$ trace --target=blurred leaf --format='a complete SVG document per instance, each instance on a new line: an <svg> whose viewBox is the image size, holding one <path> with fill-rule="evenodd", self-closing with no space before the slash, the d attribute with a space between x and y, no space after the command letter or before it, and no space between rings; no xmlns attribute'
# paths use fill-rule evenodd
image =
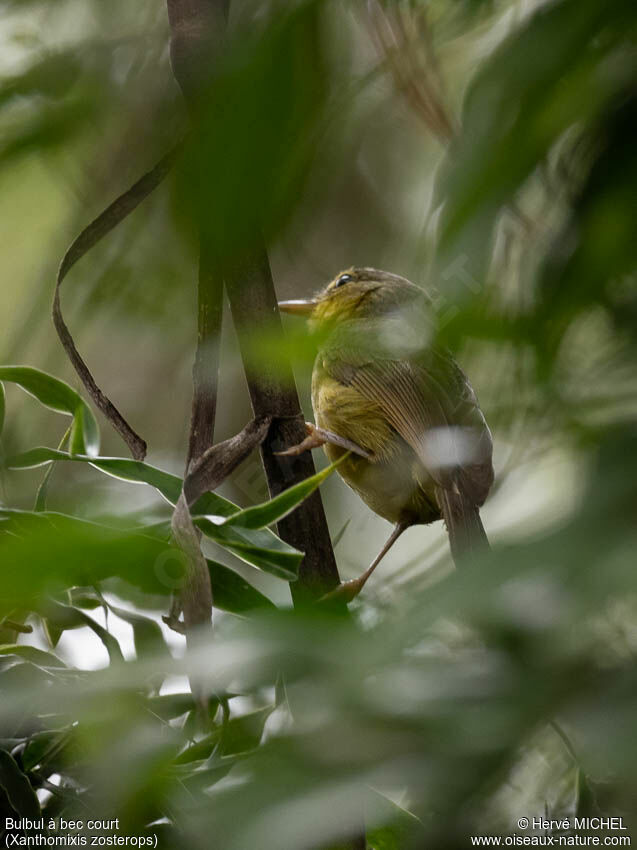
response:
<svg viewBox="0 0 637 850"><path fill-rule="evenodd" d="M626 21L632 10L630 0L619 0L603 6L594 0L558 0L542 5L487 58L468 89L463 110L462 132L453 149L441 178L441 187L446 198L440 245L443 280L448 280L457 299L464 300L469 293L466 289L483 284L492 244L491 238L495 217L504 205L513 201L515 192L567 128L596 114L618 84L617 76L599 72L603 57L625 34ZM453 272L459 260L467 261L468 267L461 272ZM626 65L623 72L631 73L630 65Z"/></svg>
<svg viewBox="0 0 637 850"><path fill-rule="evenodd" d="M21 756L21 762L25 771L30 771L45 765L50 769L64 766L64 758L57 758L70 740L70 728L64 728L37 733L30 738Z"/></svg>
<svg viewBox="0 0 637 850"><path fill-rule="evenodd" d="M164 720L170 720L180 716L192 710L194 707L193 697L191 693L175 693L149 697L146 702L148 710L156 714Z"/></svg>
<svg viewBox="0 0 637 850"><path fill-rule="evenodd" d="M256 609L271 608L275 607L273 603L251 585L241 576L233 570L215 561L207 559L211 580L214 607L231 613L240 614Z"/></svg>
<svg viewBox="0 0 637 850"><path fill-rule="evenodd" d="M28 780L10 754L4 750L0 750L0 786L5 792L12 807L20 816L35 819L40 816L40 805L36 794Z"/></svg>
<svg viewBox="0 0 637 850"><path fill-rule="evenodd" d="M168 583L161 567L167 560L176 559L179 563L180 553L164 540L148 535L98 524L51 512L8 511L0 508L0 551L3 575L3 591L0 595L0 609L8 611L15 607L38 608L45 594L59 592L69 587L91 585L113 576L118 576L147 592L166 594L176 585Z"/></svg>
<svg viewBox="0 0 637 850"><path fill-rule="evenodd" d="M274 709L274 705L266 707L238 717L233 717L224 726L219 726L212 732L199 741L187 747L175 760L175 764L183 764L208 758L212 753L214 748L219 744L221 754L228 755L249 751L258 746L262 736L266 721Z"/></svg>
<svg viewBox="0 0 637 850"><path fill-rule="evenodd" d="M287 6L264 10L262 14L230 29L225 50L219 55L207 88L199 103L199 132L184 155L182 191L187 194L187 206L194 199L201 211L200 220L207 223L206 239L214 256L231 262L249 256L265 231L266 238L272 238L287 220L298 202L319 137L325 100L327 76L323 54L320 2L304 0ZM179 198L181 209L185 208L184 199Z"/></svg>
<svg viewBox="0 0 637 850"><path fill-rule="evenodd" d="M65 663L55 655L35 647L28 645L9 645L5 644L0 646L0 655L16 655L42 667L66 667Z"/></svg>
<svg viewBox="0 0 637 850"><path fill-rule="evenodd" d="M248 563L287 579L294 578L303 555L268 529L246 529L239 527L218 526L204 517L209 515L227 517L240 513L239 507L215 493L207 492L190 508L194 520L204 533ZM88 463L105 473L121 480L149 484L154 487L173 505L178 500L182 485L181 479L142 462L120 458L103 458L72 456L62 451L41 447L11 458L8 462L9 468L15 469L30 468L54 461L63 460ZM168 524L160 524L154 528L168 538L170 531Z"/></svg>
<svg viewBox="0 0 637 850"><path fill-rule="evenodd" d="M383 795L375 791L371 790L365 806L366 813L365 822L371 824L367 831L367 842L371 850L403 850L408 847L415 846L418 836L422 844L426 843L426 838L421 821L411 813L394 803Z"/></svg>
<svg viewBox="0 0 637 850"><path fill-rule="evenodd" d="M124 660L118 641L103 627L87 614L79 609L49 599L46 604L45 611L47 620L52 623L61 631L83 627L87 627L93 631L103 644L108 653L111 663Z"/></svg>
<svg viewBox="0 0 637 850"><path fill-rule="evenodd" d="M0 106L12 98L37 95L51 97L61 97L76 80L81 72L81 67L76 50L50 54L38 59L19 74L10 77L6 77L0 81Z"/></svg>
<svg viewBox="0 0 637 850"><path fill-rule="evenodd" d="M633 330L634 296L636 288L633 281L633 312L628 297L615 300L610 284L637 272L637 254L634 235L634 191L637 184L637 159L632 141L637 133L637 95L619 98L585 137L581 145L588 150L589 166L582 184L572 202L564 225L555 237L540 275L541 317L550 328L552 346L545 344L544 353L547 360L554 356L556 347L561 343L568 326L578 314L596 304L602 304L610 308L617 323Z"/></svg>
<svg viewBox="0 0 637 850"><path fill-rule="evenodd" d="M0 380L0 437L2 433L5 417L6 403L4 387Z"/></svg>
<svg viewBox="0 0 637 850"><path fill-rule="evenodd" d="M166 645L161 628L157 622L149 618L114 605L109 602L107 606L110 611L132 626L136 653L138 658L144 655L153 655L158 658L169 653L168 647Z"/></svg>
<svg viewBox="0 0 637 850"><path fill-rule="evenodd" d="M17 384L47 407L58 412L73 416L73 425L71 437L72 452L97 456L99 449L99 431L97 422L86 402L66 383L44 372L30 367L5 366L0 368L0 379Z"/></svg>

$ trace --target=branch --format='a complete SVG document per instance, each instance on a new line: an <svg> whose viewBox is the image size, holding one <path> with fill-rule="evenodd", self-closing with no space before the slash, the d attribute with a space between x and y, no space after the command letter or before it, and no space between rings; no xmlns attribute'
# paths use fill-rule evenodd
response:
<svg viewBox="0 0 637 850"><path fill-rule="evenodd" d="M146 443L131 427L110 400L97 385L85 362L79 353L61 312L60 289L63 281L70 270L83 256L132 212L161 183L172 167L182 147L177 144L160 162L113 202L93 221L85 228L71 244L64 255L57 274L52 313L56 330L67 355L93 401L123 438L136 460L143 460L146 453Z"/></svg>
<svg viewBox="0 0 637 850"><path fill-rule="evenodd" d="M188 455L186 465L187 470L196 470L194 477L185 487L173 517L173 533L178 544L184 548L191 568L181 593L181 602L187 639L192 628L200 624L210 628L212 613L212 592L209 573L200 545L200 535L192 524L186 492L192 493L211 479L207 461L197 467L198 460L205 458L213 439L216 410L218 375L218 351L222 317L223 279L214 257L207 247L211 240L206 239L207 224L202 204L196 204L200 245L198 291L198 336L193 375L193 396ZM229 0L166 0L171 36L170 48L173 71L190 111L195 135L195 145L201 141L197 135L201 128L198 120L199 106L205 94L210 77L212 62L217 53L215 43L223 36Z"/></svg>
<svg viewBox="0 0 637 850"><path fill-rule="evenodd" d="M262 457L271 496L315 473L311 452L296 457L280 457L274 453L301 442L306 435L304 417L301 411L290 362L282 363L280 357L275 370L263 362L257 373L246 365L246 373L254 416L272 416L272 424L261 447ZM339 584L339 577L320 494L316 491L277 526L279 534L286 542L306 553L297 580L290 586L295 605L303 605L319 598ZM251 363L249 336L266 320L276 322L282 336L282 331L268 258L264 248L257 257L236 268L225 280L233 316L245 365Z"/></svg>
<svg viewBox="0 0 637 850"><path fill-rule="evenodd" d="M248 455L254 448L262 443L268 431L272 421L270 416L253 419L241 432L231 438L211 447L195 462L191 466L185 480L184 489L188 505L192 505L202 494L219 486Z"/></svg>

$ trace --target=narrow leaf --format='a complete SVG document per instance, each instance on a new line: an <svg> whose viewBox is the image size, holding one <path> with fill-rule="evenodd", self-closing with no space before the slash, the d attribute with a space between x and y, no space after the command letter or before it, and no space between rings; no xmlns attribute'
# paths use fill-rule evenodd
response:
<svg viewBox="0 0 637 850"><path fill-rule="evenodd" d="M165 655L169 653L159 624L152 619L111 604L106 602L109 609L118 617L132 626L136 653L139 659L144 655Z"/></svg>
<svg viewBox="0 0 637 850"><path fill-rule="evenodd" d="M67 667L63 661L53 654L29 645L19 644L4 644L0 646L0 655L15 655L42 667Z"/></svg>
<svg viewBox="0 0 637 850"><path fill-rule="evenodd" d="M237 505L215 493L207 492L191 508L192 520L205 534L241 559L250 564L287 580L295 579L303 554L283 541L268 528L250 529L238 526L217 525L206 517L212 516L226 518L241 512ZM175 504L181 492L182 482L180 478L143 462L120 458L72 456L66 452L44 447L39 447L8 459L7 466L12 469L27 469L62 460L87 463L110 476L129 482L147 484L156 488L169 503ZM170 532L167 524L163 523L153 527L157 533L163 532L167 537Z"/></svg>
<svg viewBox="0 0 637 850"><path fill-rule="evenodd" d="M47 604L46 617L62 630L71 629L86 626L92 630L104 645L108 653L111 663L124 660L118 641L103 627L82 610L50 600Z"/></svg>
<svg viewBox="0 0 637 850"><path fill-rule="evenodd" d="M345 453L342 457L323 470L291 487L264 503L240 511L227 518L223 525L253 529L261 529L276 523L290 513L328 478L343 460L348 457L350 453Z"/></svg>
<svg viewBox="0 0 637 850"><path fill-rule="evenodd" d="M40 816L40 805L36 794L29 781L10 754L4 750L0 750L0 787L3 788L12 807L20 816L36 819Z"/></svg>
<svg viewBox="0 0 637 850"><path fill-rule="evenodd" d="M74 416L74 425L72 447L74 452L92 455L97 454L99 447L99 431L97 423L89 407L77 392L68 384L40 370L24 366L2 366L0 370L0 380L15 383L47 407L57 412Z"/></svg>
<svg viewBox="0 0 637 850"><path fill-rule="evenodd" d="M241 614L259 608L275 608L274 604L237 573L231 569L215 561L208 559L207 562L210 574L213 593L213 603L216 608L237 614Z"/></svg>

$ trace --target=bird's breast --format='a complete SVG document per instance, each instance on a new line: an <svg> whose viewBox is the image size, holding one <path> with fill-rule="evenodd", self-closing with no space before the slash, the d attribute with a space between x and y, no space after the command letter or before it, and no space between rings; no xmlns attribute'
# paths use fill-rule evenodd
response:
<svg viewBox="0 0 637 850"><path fill-rule="evenodd" d="M413 452L389 424L380 406L361 395L358 391L335 380L317 362L312 379L312 400L316 425L354 442L374 456L371 461L353 454L339 466L338 471L343 480L378 514L394 524L400 521L427 523L440 518L433 496L433 487L427 488L425 481L426 477ZM337 460L345 451L340 447L328 443L324 448L330 461Z"/></svg>

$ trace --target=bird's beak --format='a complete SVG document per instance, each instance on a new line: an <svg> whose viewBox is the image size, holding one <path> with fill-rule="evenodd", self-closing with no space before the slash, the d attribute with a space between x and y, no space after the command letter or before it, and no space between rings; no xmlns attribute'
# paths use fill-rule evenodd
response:
<svg viewBox="0 0 637 850"><path fill-rule="evenodd" d="M279 310L290 314L309 316L313 311L316 304L316 300L290 300L278 302Z"/></svg>

